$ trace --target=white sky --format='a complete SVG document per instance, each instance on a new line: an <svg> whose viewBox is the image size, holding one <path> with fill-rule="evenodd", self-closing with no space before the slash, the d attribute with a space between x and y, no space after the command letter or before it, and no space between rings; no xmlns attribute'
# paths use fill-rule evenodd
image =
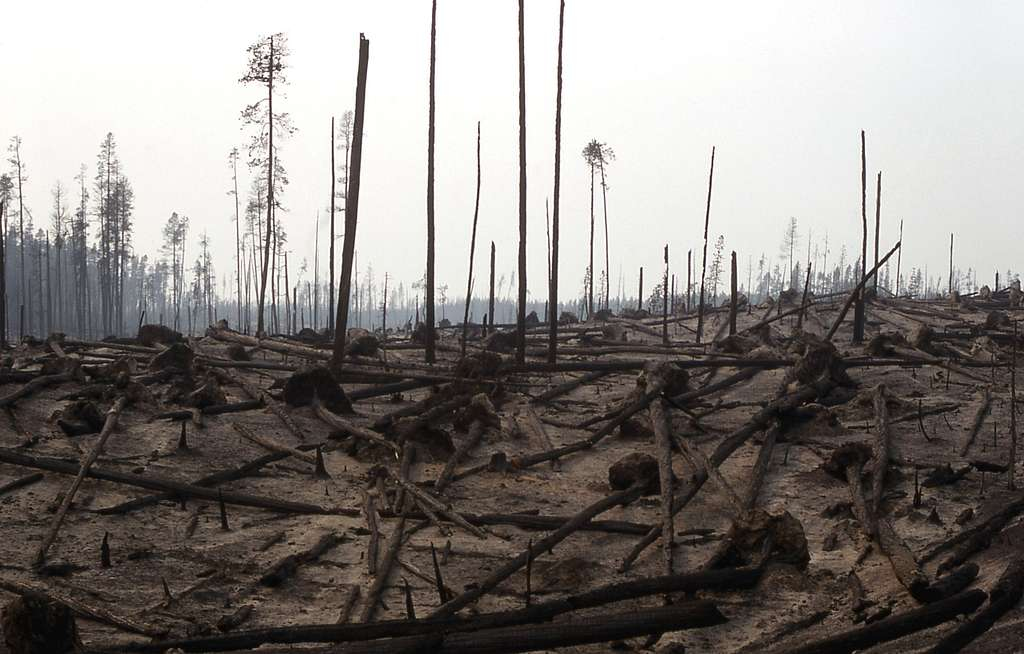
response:
<svg viewBox="0 0 1024 654"><path fill-rule="evenodd" d="M710 148L718 146L710 232L725 235L727 249L737 249L744 282L748 256L777 256L785 221L795 215L806 247L806 230L829 235L832 262L843 244L855 252L860 242L859 129L867 129L870 220L874 204L873 177L883 170L882 251L895 241L899 218L905 219L905 264L929 265L933 276L945 268L949 231L958 232L957 266L980 268L986 282L997 267L1018 269L1014 249L1022 235L1020 175L1024 168L1023 4L1012 2L639 2L567 0L563 120L562 267L564 298L579 291L586 262L589 186L580 150L591 137L608 143L619 156L608 171L613 295L622 268L627 289L634 289L637 266L658 267L664 242L671 243L673 269L683 272L687 248L700 245ZM184 0L177 2L5 2L0 35L0 140L20 134L29 177L25 195L38 223L49 214L50 190L57 178L70 186L81 162L91 167L105 132L114 131L124 168L136 191L135 249L156 254L161 226L173 210L191 216L194 238L205 228L217 248L216 264L221 277L233 270L234 226L227 153L248 143L237 117L261 91L239 85L249 43L272 31L287 32L292 52L289 88L276 106L290 113L298 131L280 151L291 178L283 220L291 238L289 261L312 260L315 212L329 201L329 121L353 105L359 32L371 41L358 241L360 263L407 281L420 277L424 264L429 0L270 3ZM483 178L477 266L485 275L487 242L497 242L499 274L513 271L517 236L517 3L513 0L440 0L438 12L437 96L437 161L438 283L464 288L475 179L475 125L483 121ZM545 296L544 202L551 192L558 0L526 1L530 288L532 296Z"/></svg>

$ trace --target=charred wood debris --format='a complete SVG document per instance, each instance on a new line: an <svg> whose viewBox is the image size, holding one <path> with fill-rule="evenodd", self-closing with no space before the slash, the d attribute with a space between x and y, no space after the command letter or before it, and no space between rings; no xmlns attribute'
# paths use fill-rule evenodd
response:
<svg viewBox="0 0 1024 654"><path fill-rule="evenodd" d="M848 652L869 650L955 652L1019 627L1024 565L1020 547L1024 497L1015 486L1016 426L1014 403L1020 293L1015 288L932 301L877 296L863 284L848 295L788 295L754 308L741 297L699 316L693 313L653 318L631 310L581 323L563 314L556 363L547 362L549 325L527 320L525 362L515 362L516 330L469 326L383 335L350 329L343 360L333 356L333 337L308 330L296 337L248 337L219 322L201 338L186 338L161 326L142 325L136 338L89 342L53 334L47 341L28 340L4 354L0 374L0 505L3 517L0 574L4 638L11 652L518 652L571 647L577 650ZM864 342L851 342L855 317L846 313L864 295ZM428 342L438 351L436 364L421 363Z"/></svg>

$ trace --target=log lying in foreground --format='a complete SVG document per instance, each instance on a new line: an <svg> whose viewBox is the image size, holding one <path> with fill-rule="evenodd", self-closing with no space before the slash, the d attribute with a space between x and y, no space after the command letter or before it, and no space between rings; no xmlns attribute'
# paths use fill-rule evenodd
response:
<svg viewBox="0 0 1024 654"><path fill-rule="evenodd" d="M201 415L217 415L261 409L264 405L262 399L256 399L240 402L211 405L198 410ZM151 420L190 420L194 415L192 410L177 410L160 413L152 417Z"/></svg>
<svg viewBox="0 0 1024 654"><path fill-rule="evenodd" d="M415 620L392 620L367 623L330 624L278 627L162 642L100 647L104 651L155 653L176 647L188 652L216 652L255 648L265 644L338 643L432 634L476 631L542 622L570 612L669 592L692 593L703 590L720 591L752 588L762 575L759 568L733 568L703 572L671 575L627 581L608 585L515 610L481 614L466 618L456 616Z"/></svg>
<svg viewBox="0 0 1024 654"><path fill-rule="evenodd" d="M984 420L990 409L992 397L989 390L985 388L983 396L982 403L974 417L970 431L966 440L960 451L960 456L965 457L970 449L982 427Z"/></svg>
<svg viewBox="0 0 1024 654"><path fill-rule="evenodd" d="M329 507L264 497L232 491L220 491L191 484L173 481L158 477L122 473L114 471L91 468L85 476L92 478L143 488L155 491L171 493L178 498L194 498L217 502L222 499L227 504L265 509L278 512L308 515L343 515L355 517L361 514L359 510L340 507ZM52 458L27 455L12 449L0 448L0 462L70 475L78 475L80 468L78 464Z"/></svg>
<svg viewBox="0 0 1024 654"><path fill-rule="evenodd" d="M59 374L45 375L36 377L23 386L8 394L0 397L0 407L6 407L10 406L20 399L27 397L44 388L54 385L74 380L75 376L71 373L57 373Z"/></svg>
<svg viewBox="0 0 1024 654"><path fill-rule="evenodd" d="M948 548L949 543L955 543L953 551L938 567L939 574L959 566L975 554L989 547L993 539L1011 520L1024 511L1024 499L1019 499L992 516L980 525L967 529L929 553L928 558L934 558L934 554Z"/></svg>
<svg viewBox="0 0 1024 654"><path fill-rule="evenodd" d="M114 614L102 609L87 605L71 597L55 591L24 583L0 578L0 590L22 596L28 595L43 596L55 602L68 607L76 616L112 626L128 632L158 638L166 635L167 630L154 626L138 622L132 619Z"/></svg>
<svg viewBox="0 0 1024 654"><path fill-rule="evenodd" d="M1006 613L1015 607L1024 595L1024 558L1018 557L1010 562L991 591L989 605L971 619L961 625L953 632L945 637L930 650L927 654L952 654L960 651L978 637L987 631Z"/></svg>
<svg viewBox="0 0 1024 654"><path fill-rule="evenodd" d="M639 498L645 491L647 480L641 480L626 489L609 495L583 509L562 526L497 569L469 590L438 608L430 617L444 617L453 615L459 610L475 602L534 558L534 552L545 552L549 551L596 516L616 506L625 505Z"/></svg>
<svg viewBox="0 0 1024 654"><path fill-rule="evenodd" d="M102 452L106 442L116 426L120 415L128 401L125 396L121 396L115 402L108 412L103 426L97 441L86 456L69 488L64 492L62 500L50 528L44 537L37 551L32 564L38 566L43 565L48 550L55 540L65 517L85 476L89 474L90 469Z"/></svg>
<svg viewBox="0 0 1024 654"><path fill-rule="evenodd" d="M245 477L256 472L269 464L290 456L288 452L275 452L261 457L231 469L223 470L201 478L194 482L193 485L207 487L213 487ZM167 492L142 497L127 501L117 505L97 510L98 514L107 515L122 514L159 503L176 499L177 495L172 492Z"/></svg>
<svg viewBox="0 0 1024 654"><path fill-rule="evenodd" d="M381 642L369 642L345 647L347 654L395 654L411 652L431 652L437 654L510 654L613 641L658 633L706 627L722 624L728 621L711 601L694 600L663 607L589 616L562 623L510 627L465 633L440 634L424 637L410 637ZM284 651L269 650L269 654L283 654Z"/></svg>
<svg viewBox="0 0 1024 654"><path fill-rule="evenodd" d="M295 574L300 566L315 560L342 542L343 538L332 532L324 535L311 547L297 554L290 554L276 561L258 580L261 585L271 587L278 586Z"/></svg>
<svg viewBox="0 0 1024 654"><path fill-rule="evenodd" d="M794 647L781 647L770 650L771 654L846 654L859 650L864 650L878 644L894 640L935 626L953 619L958 615L971 613L981 606L988 595L983 591L974 588L944 600L930 604L886 618L865 626L845 631L819 640L807 642Z"/></svg>

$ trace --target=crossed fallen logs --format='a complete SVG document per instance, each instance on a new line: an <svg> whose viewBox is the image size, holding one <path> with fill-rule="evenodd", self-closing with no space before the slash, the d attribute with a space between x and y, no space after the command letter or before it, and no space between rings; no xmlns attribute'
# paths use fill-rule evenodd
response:
<svg viewBox="0 0 1024 654"><path fill-rule="evenodd" d="M245 506L287 515L340 516L366 520L367 530L328 531L260 566L253 585L278 588L357 534L370 536L363 563L372 579L346 595L342 623L238 630L254 610L243 603L221 621L226 634L91 646L89 652L237 651L286 652L294 644L320 645L309 652L513 652L596 643L724 624L723 601L696 598L696 593L753 589L770 566L789 562L768 529L756 548L750 546L751 524L767 513L757 507L776 453L793 424L852 398L847 371L872 367L942 367L975 382L988 379L969 364L908 347L844 357L822 339L799 335L788 344L808 346L739 355L705 354L679 341L668 346L599 343L560 349L565 359L556 364L499 360L492 368L410 363L394 342L388 357L349 356L337 381L367 386L344 390L360 413L346 413L314 394L302 413L251 379L294 371L305 363L329 362L332 353L280 337L257 339L214 328L209 338L279 355L264 361L233 361L203 349L210 341L188 343L203 373L241 391L242 400L156 414L160 419L220 423L266 453L182 482L145 472L121 473L100 457L128 400L116 397L99 436L80 462L38 455L25 448L0 448L0 463L73 477L34 558L41 565L68 516L79 485L87 478L146 490L149 494L90 512L119 516L165 502L201 501L227 506ZM887 516L887 487L899 482L889 466L903 466L894 425L925 416L956 409L957 403L890 416L891 391L880 383L871 394L873 438L855 447L824 445L831 473L842 479L862 534L889 560L893 577L919 605L848 629L831 624L825 635L765 641L765 651L776 653L851 652L907 636L966 615L970 617L931 641L934 652L956 652L988 629L1018 602L1024 590L1024 559L1014 557L989 592L968 588L983 576L973 558L1024 511L1024 500L1009 501L997 513L916 557ZM653 436L654 467L568 515L469 512L458 506L467 498L459 482L473 475L514 475L548 461L566 466L607 447L610 435L630 428ZM628 573L649 546L661 541L660 576L626 580L549 599L536 597L529 586L534 563L580 531L625 535L633 546L618 569ZM285 458L304 465L286 470L325 479L324 454L338 449L363 455L359 445L381 463L357 492L359 506L341 504L339 499L298 502L277 494L260 495L227 490L225 484L254 475ZM427 546L407 541L419 530L431 526L448 535L453 528L493 543L492 525L508 525L543 532L467 584L446 582L432 544L433 575L403 557ZM675 571L676 519L708 482L728 503L729 526L704 560L687 573ZM568 438L545 429L543 411L556 415L572 391L639 372L638 387L628 394L604 396L586 420L562 421L583 434ZM56 384L85 381L78 370L49 375L13 372L7 382L25 385L0 399L11 407ZM418 481L413 458L438 429L450 425L462 433L430 476ZM524 608L475 614L465 612L522 571L527 579ZM715 437L713 427L692 440L679 431L673 417L693 425L715 411L742 411L746 406L754 411L729 423L732 430ZM64 340L73 358L106 348L142 359L161 357L166 348ZM661 493L655 525L601 517L618 508L637 504L641 496ZM167 630L77 604L72 613L153 638ZM742 480L728 479L724 464L758 434L764 434L753 465ZM716 398L752 382L763 387L770 370L781 370L782 382L765 400ZM985 388L965 442L955 443L965 456L994 410L993 391ZM741 333L768 339L766 326L809 309L808 298L786 313L778 306ZM401 573L437 587L432 610L417 606ZM406 619L375 620L394 588L404 585ZM429 387L429 398L385 409L369 400ZM242 425L232 417L250 411L270 412L277 433ZM0 579L0 587L24 596L46 596L47 588ZM512 433L531 445L506 456L495 441ZM608 604L663 595L665 606L612 607ZM126 378L150 385L168 381L153 369ZM0 487L0 495L40 480L31 474ZM90 357L85 376L102 374L103 358ZM346 479L335 460L329 485ZM53 592L47 599L70 607L74 600ZM676 478L674 456L679 455L688 474ZM930 577L923 565L939 558L937 576ZM623 358L632 354L658 355L659 361ZM552 373L572 375L569 379L536 380ZM698 443L716 437L706 453ZM803 630L816 623L801 615ZM844 318L842 310L831 331L835 333ZM942 483L957 483L969 470ZM487 354L477 347L468 359Z"/></svg>

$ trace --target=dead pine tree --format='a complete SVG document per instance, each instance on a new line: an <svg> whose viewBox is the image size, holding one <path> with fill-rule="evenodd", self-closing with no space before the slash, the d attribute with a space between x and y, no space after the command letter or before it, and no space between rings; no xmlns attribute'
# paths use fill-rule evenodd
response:
<svg viewBox="0 0 1024 654"><path fill-rule="evenodd" d="M341 277L339 283L337 309L334 338L333 363L339 367L343 359L347 330L348 311L351 286L357 221L360 181L362 143L369 49L369 40L360 33L360 41L356 93L356 103L350 169L349 191L346 195L344 240L343 240Z"/></svg>
<svg viewBox="0 0 1024 654"><path fill-rule="evenodd" d="M262 122L264 114L267 122L266 136L267 204L267 217L263 259L258 299L257 336L264 336L265 317L264 313L273 229L273 219L275 203L275 151L274 147L275 117L273 110L274 82L284 83L283 72L286 66L285 59L289 55L284 34L278 33L262 39L248 48L250 58L246 74L239 80L243 83L258 83L266 86L267 92L266 101L267 105L265 114L261 110L263 100L248 106L243 112L243 119L247 122L261 125L261 129L254 138L253 149L259 149L263 144Z"/></svg>
<svg viewBox="0 0 1024 654"><path fill-rule="evenodd" d="M560 0L558 54L557 60L556 89L555 142L554 178L551 245L549 260L550 261L548 311L549 332L548 363L557 363L558 289L558 264L560 185L561 124L562 76L562 62L565 1Z"/></svg>
<svg viewBox="0 0 1024 654"><path fill-rule="evenodd" d="M435 363L435 317L434 294L435 272L434 177L435 136L435 69L436 47L436 14L437 2L433 0L431 14L428 97L427 194L427 243L425 305L426 340L425 349L425 359L427 363Z"/></svg>
<svg viewBox="0 0 1024 654"><path fill-rule="evenodd" d="M704 231L703 246L702 271L698 303L698 324L696 336L696 342L701 344L702 340L704 321L705 283L707 264L708 233L711 202L715 151L714 145L712 149L709 177L708 193L706 207L706 211Z"/></svg>
<svg viewBox="0 0 1024 654"><path fill-rule="evenodd" d="M641 266L639 270L638 294L637 303L637 311L641 311L643 308L643 267Z"/></svg>
<svg viewBox="0 0 1024 654"><path fill-rule="evenodd" d="M877 268L879 256L880 220L881 192L881 187L882 173L880 170L877 176L876 199L876 215L874 241L874 263ZM875 294L877 297L878 285L878 276L877 271L873 277L873 286Z"/></svg>
<svg viewBox="0 0 1024 654"><path fill-rule="evenodd" d="M731 296L729 315L729 336L736 335L736 326L738 306L737 275L737 266L736 251L731 251L731 275L730 288Z"/></svg>
<svg viewBox="0 0 1024 654"><path fill-rule="evenodd" d="M335 231L336 195L335 139L335 121L332 115L331 122L331 154L330 158L331 172L331 178L330 185L331 189L330 210L330 232L329 255L329 283L328 294L329 302L333 303L334 293L335 265L335 248L334 235Z"/></svg>
<svg viewBox="0 0 1024 654"><path fill-rule="evenodd" d="M516 342L516 362L525 363L526 345L526 331L525 327L527 288L526 253L527 237L527 214L526 210L527 192L526 145L525 43L524 20L524 0L519 0L518 24L519 38L519 203L518 296Z"/></svg>
<svg viewBox="0 0 1024 654"><path fill-rule="evenodd" d="M462 335L461 356L466 357L466 344L468 333L469 314L473 283L473 269L475 250L475 244L479 211L479 207L481 184L481 169L480 146L481 139L480 124L478 120L477 129L477 145L476 149L477 161L477 176L474 213L472 226L467 287Z"/></svg>
<svg viewBox="0 0 1024 654"><path fill-rule="evenodd" d="M494 330L495 291L495 245L492 240L490 250L490 264L489 287L488 305L487 326L490 330L485 330L485 334Z"/></svg>
<svg viewBox="0 0 1024 654"><path fill-rule="evenodd" d="M862 279L866 273L867 239L868 231L866 213L866 152L865 131L861 130L861 157L862 169L861 173L862 207L862 234L861 275ZM853 343L863 342L865 314L865 296L862 288L857 297L854 309Z"/></svg>
<svg viewBox="0 0 1024 654"><path fill-rule="evenodd" d="M7 318L6 258L6 250L7 246L5 230L2 228L6 223L6 207L5 202L0 201L0 348L6 348L8 341Z"/></svg>
<svg viewBox="0 0 1024 654"><path fill-rule="evenodd" d="M669 247L666 243L664 247L664 275L662 284L663 298L663 312L662 335L662 340L664 345L669 345L668 328L668 314L669 260Z"/></svg>
<svg viewBox="0 0 1024 654"><path fill-rule="evenodd" d="M951 231L950 236L949 259L948 295L951 297L953 292L953 262L954 240L954 235Z"/></svg>
<svg viewBox="0 0 1024 654"><path fill-rule="evenodd" d="M237 321L236 329L241 330L242 320L242 254L240 220L240 211L237 178L237 164L239 156L238 147L232 149L229 155L229 162L232 167L232 173L233 189L230 193L234 196L235 204L236 248L236 271L237 293Z"/></svg>
<svg viewBox="0 0 1024 654"><path fill-rule="evenodd" d="M685 308L685 312L689 313L691 309L691 305L692 283L691 279L692 265L692 249L689 249L687 255L687 284Z"/></svg>
<svg viewBox="0 0 1024 654"><path fill-rule="evenodd" d="M1018 321L1014 319L1014 334L1010 367L1011 378L1010 381L1010 429L1011 439L1008 466L1008 486L1011 491L1015 490L1015 469L1017 450L1016 401L1016 365L1018 341Z"/></svg>
<svg viewBox="0 0 1024 654"><path fill-rule="evenodd" d="M895 297L899 297L901 266L901 260L902 248L897 256L896 283L894 295ZM903 220L900 220L899 242L902 242L903 238Z"/></svg>

